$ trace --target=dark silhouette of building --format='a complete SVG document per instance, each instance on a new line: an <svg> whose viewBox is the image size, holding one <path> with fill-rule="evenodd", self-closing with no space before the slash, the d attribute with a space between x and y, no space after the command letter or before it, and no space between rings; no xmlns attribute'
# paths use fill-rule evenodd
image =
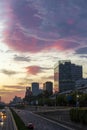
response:
<svg viewBox="0 0 87 130"><path fill-rule="evenodd" d="M51 95L53 92L53 83L49 81L48 81L44 83L43 86L43 90L46 91Z"/></svg>
<svg viewBox="0 0 87 130"><path fill-rule="evenodd" d="M65 61L59 61L56 65L55 63L54 70L54 87L55 91L64 92L62 91L73 90L75 87L75 81L82 78L82 66L79 66L71 63L71 61L67 60L63 60Z"/></svg>
<svg viewBox="0 0 87 130"><path fill-rule="evenodd" d="M32 92L33 96L37 96L39 93L39 83L35 82L33 82L32 85Z"/></svg>
<svg viewBox="0 0 87 130"><path fill-rule="evenodd" d="M31 87L26 87L25 97L24 100L29 102L30 103L32 98L32 94Z"/></svg>
<svg viewBox="0 0 87 130"><path fill-rule="evenodd" d="M25 96L26 98L28 96L29 98L32 94L31 87L26 87L26 91Z"/></svg>

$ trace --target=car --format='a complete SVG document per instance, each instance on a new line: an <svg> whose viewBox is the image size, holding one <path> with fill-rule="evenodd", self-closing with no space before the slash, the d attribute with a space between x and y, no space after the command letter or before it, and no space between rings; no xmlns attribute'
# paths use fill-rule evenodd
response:
<svg viewBox="0 0 87 130"><path fill-rule="evenodd" d="M3 120L4 119L0 118L0 122L3 122Z"/></svg>
<svg viewBox="0 0 87 130"><path fill-rule="evenodd" d="M26 125L29 130L34 130L34 126L32 122L31 124L30 122Z"/></svg>

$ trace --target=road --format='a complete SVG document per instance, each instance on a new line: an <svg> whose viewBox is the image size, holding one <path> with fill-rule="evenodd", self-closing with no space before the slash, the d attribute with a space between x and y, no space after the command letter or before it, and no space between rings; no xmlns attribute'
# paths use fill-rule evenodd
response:
<svg viewBox="0 0 87 130"><path fill-rule="evenodd" d="M25 124L29 123L27 122L32 122L35 126L35 130L75 130L66 126L64 126L60 124L45 118L31 112L26 110L19 110L21 111L17 110L16 111L20 117L21 117Z"/></svg>
<svg viewBox="0 0 87 130"><path fill-rule="evenodd" d="M6 112L6 119L2 122L0 122L0 130L15 130L14 127L14 126L11 114L9 109L7 107Z"/></svg>

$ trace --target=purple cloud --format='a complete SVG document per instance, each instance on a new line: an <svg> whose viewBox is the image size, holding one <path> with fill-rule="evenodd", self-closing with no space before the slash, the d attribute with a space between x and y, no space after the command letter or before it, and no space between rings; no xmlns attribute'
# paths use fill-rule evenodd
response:
<svg viewBox="0 0 87 130"><path fill-rule="evenodd" d="M37 0L10 0L9 5L9 13L8 17L9 21L8 28L6 28L3 34L4 34L4 40L5 42L8 46L16 51L23 52L32 52L34 53L39 52L45 50L54 49L54 48L61 51L62 50L64 51L68 49L69 50L76 48L79 46L79 41L78 39L79 37L83 39L83 38L87 36L87 9L86 11L87 2L84 0L60 0L43 0L45 1ZM71 38L72 39L73 36L74 43L73 41L69 41L66 39ZM60 43L60 39L64 41L63 42L61 45Z"/></svg>
<svg viewBox="0 0 87 130"><path fill-rule="evenodd" d="M85 48L81 48L76 51L76 54L87 54L87 47L83 47Z"/></svg>

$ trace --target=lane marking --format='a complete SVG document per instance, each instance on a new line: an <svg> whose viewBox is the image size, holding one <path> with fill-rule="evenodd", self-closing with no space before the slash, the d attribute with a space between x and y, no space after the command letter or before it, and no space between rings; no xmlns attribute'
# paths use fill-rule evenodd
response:
<svg viewBox="0 0 87 130"><path fill-rule="evenodd" d="M73 128L71 128L67 126L47 118L34 113L33 112L30 112L31 113L36 116L58 125L64 128L66 128L67 130L77 130ZM29 111L28 111L29 112Z"/></svg>

